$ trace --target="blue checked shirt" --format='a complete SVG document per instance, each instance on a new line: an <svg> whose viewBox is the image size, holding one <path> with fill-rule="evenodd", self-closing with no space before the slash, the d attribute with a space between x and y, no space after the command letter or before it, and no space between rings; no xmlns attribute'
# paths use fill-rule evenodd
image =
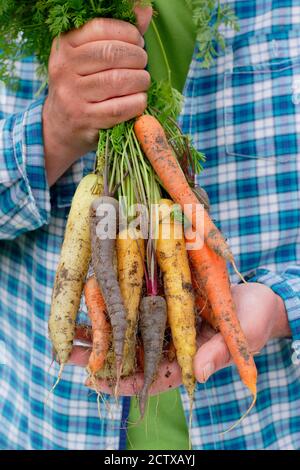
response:
<svg viewBox="0 0 300 470"><path fill-rule="evenodd" d="M250 397L233 366L214 374L206 384L197 386L191 433L193 449L300 449L300 366L298 362L297 345L300 338L300 213L300 4L299 0L244 0L231 3L239 17L241 29L237 34L226 30L227 48L208 71L201 69L195 51L185 88L185 106L179 122L184 131L192 135L196 146L207 154L207 162L199 180L210 195L212 215L228 238L240 269L250 280L266 284L284 299L293 338L270 341L256 358L258 373L258 397L256 407L240 426L225 435L219 435L241 416L249 406ZM129 407L128 399L121 400L119 406L106 395L99 419L95 394L84 386L86 374L80 367L69 366L65 368L62 379L45 405L46 397L58 373L58 364L52 363L52 352L47 330L51 293L72 195L79 180L93 168L93 154L85 155L49 191L45 174L42 132L42 107L45 96L34 97L41 84L36 77L36 62L32 58L19 63L20 84L16 94L2 86L0 90L0 300L0 449L119 449L125 446L124 429ZM188 418L189 404L185 391L181 389L183 405ZM79 317L85 317L85 307L82 303Z"/></svg>

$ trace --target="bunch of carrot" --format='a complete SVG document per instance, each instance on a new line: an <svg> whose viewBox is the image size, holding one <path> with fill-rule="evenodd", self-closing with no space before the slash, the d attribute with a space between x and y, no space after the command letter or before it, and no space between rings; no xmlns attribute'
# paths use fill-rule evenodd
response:
<svg viewBox="0 0 300 470"><path fill-rule="evenodd" d="M193 273L196 298L198 304L200 298L205 298L205 305L200 303L201 311L205 307L206 317L215 328L219 329L223 336L234 361L239 371L242 380L251 392L255 402L256 394L257 370L247 342L239 323L230 289L230 283L226 265L226 260L234 264L234 258L224 238L210 218L208 213L188 184L169 144L162 126L153 116L146 115L137 119L135 126L135 132L143 149L165 188L174 201L180 205L184 213L192 225L185 234L189 243L193 238L196 242L199 225L197 214L202 214L203 225L199 234L204 239L201 248L188 250L188 254ZM176 349L176 339L174 343Z"/></svg>
<svg viewBox="0 0 300 470"><path fill-rule="evenodd" d="M56 357L61 366L59 377L71 354L75 332L76 317L83 291L92 327L92 348L87 369L94 385L98 377L112 382L117 395L121 377L129 377L142 368L144 375L144 384L139 394L141 416L144 412L150 389L157 375L166 339L166 331L170 332L170 356L175 354L182 373L182 381L190 398L191 408L196 383L193 364L197 348L196 339L197 316L201 316L222 334L243 382L251 392L255 403L257 373L254 361L239 322L232 297L226 262L231 263L236 270L234 258L226 241L209 216L207 201L201 192L195 190L193 176L200 171L201 154L194 150L187 137L183 136L175 121L180 98L169 85L154 85L150 96L160 97L155 103L150 100L145 114L134 120L100 132L95 171L82 180L74 196L68 220L53 292L49 326L49 331ZM141 215L136 218L131 208L137 205ZM162 112L161 103L166 103L167 113Z"/></svg>
<svg viewBox="0 0 300 470"><path fill-rule="evenodd" d="M98 154L98 162L105 162L103 174L87 175L76 190L69 218L54 288L49 326L50 334L58 360L62 366L68 361L74 337L76 316L83 288L92 327L92 349L87 369L94 382L99 377L114 382L116 394L120 379L134 374L139 366L144 372L144 385L140 393L140 409L143 416L150 388L156 376L162 356L166 327L170 328L172 341L182 373L182 381L189 395L192 405L195 386L193 362L196 351L196 318L199 313L216 329L221 331L243 382L256 398L256 368L245 337L239 323L231 293L226 261L233 262L233 257L226 242L188 182L164 129L154 115L143 114L127 129L128 139L122 151L112 147L108 137L104 150ZM124 227L119 219L120 210L125 195L129 195L132 202L145 203L150 211L153 203L158 203L156 216L147 220L148 228L147 237L143 236L143 217L138 218L133 228L130 224ZM184 230L182 217L176 216L175 203L181 207L185 220L189 221L188 229ZM138 364L137 349L141 344L143 349L143 364ZM111 226L115 235L103 236ZM128 201L125 220L130 221ZM93 275L87 276L90 265ZM199 246L190 243L201 240Z"/></svg>

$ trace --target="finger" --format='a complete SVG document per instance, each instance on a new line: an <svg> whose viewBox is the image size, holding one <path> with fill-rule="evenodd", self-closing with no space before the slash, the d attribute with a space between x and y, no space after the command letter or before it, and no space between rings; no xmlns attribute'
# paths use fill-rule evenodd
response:
<svg viewBox="0 0 300 470"><path fill-rule="evenodd" d="M139 46L119 41L104 41L96 41L87 43L73 50L73 56L72 60L73 64L73 69L80 75L88 75L114 68L123 69L121 68L132 69L143 69L146 67L148 58L146 52Z"/></svg>
<svg viewBox="0 0 300 470"><path fill-rule="evenodd" d="M106 71L88 76L80 80L80 88L82 91L84 99L89 102L99 102L113 98L129 95L133 95L142 92L146 92L149 88L151 79L149 73L143 70L130 70L123 69L119 70L114 70Z"/></svg>
<svg viewBox="0 0 300 470"><path fill-rule="evenodd" d="M168 361L164 361L159 369L158 373L155 380L150 388L150 395L156 395L165 391L175 388L179 387L182 383L182 377L181 370L176 360L170 364Z"/></svg>
<svg viewBox="0 0 300 470"><path fill-rule="evenodd" d="M199 347L203 345L205 343L209 341L213 337L216 335L216 330L213 329L209 323L206 322L208 321L203 320L201 324L201 325L198 337L197 338L197 346Z"/></svg>
<svg viewBox="0 0 300 470"><path fill-rule="evenodd" d="M67 33L65 37L68 43L73 47L78 47L86 43L105 40L115 40L127 42L142 47L144 46L144 40L137 27L126 22L118 20L106 18L95 18L80 28Z"/></svg>
<svg viewBox="0 0 300 470"><path fill-rule="evenodd" d="M171 365L168 361L164 361L160 366L155 380L150 389L149 394L154 395L176 388L181 385L182 381L180 368L177 362L175 360ZM119 396L133 396L138 394L143 387L144 379L143 373L138 373L133 376L119 380ZM110 385L106 380L97 380L97 390L102 393L113 394L114 392L114 385ZM89 378L86 382L86 386L94 388L94 383Z"/></svg>
<svg viewBox="0 0 300 470"><path fill-rule="evenodd" d="M152 7L135 7L134 11L136 15L137 23L138 28L142 35L144 35L147 30L151 20L153 11Z"/></svg>
<svg viewBox="0 0 300 470"><path fill-rule="evenodd" d="M77 324L75 328L75 341L78 340L78 341L90 344L92 340L92 331L91 326L81 324L79 325Z"/></svg>
<svg viewBox="0 0 300 470"><path fill-rule="evenodd" d="M206 382L211 375L215 372L231 364L231 357L228 349L221 334L220 333L215 335L208 341L199 348L194 359L194 369L195 375L197 380L202 383Z"/></svg>
<svg viewBox="0 0 300 470"><path fill-rule="evenodd" d="M142 114L146 108L147 104L147 93L136 93L136 94L107 100L100 103L96 103L89 105L90 110L88 114L91 121L99 128L109 128L119 123L132 119L137 116ZM97 124L99 121L99 127Z"/></svg>
<svg viewBox="0 0 300 470"><path fill-rule="evenodd" d="M138 373L130 377L121 379L119 382L118 391L119 396L133 396L137 395L140 391L143 385L143 373ZM115 383L110 383L105 380L96 379L96 380L87 379L85 384L86 386L94 389L96 384L98 392L107 394L112 395L115 393Z"/></svg>
<svg viewBox="0 0 300 470"><path fill-rule="evenodd" d="M92 349L88 347L78 346L74 346L69 359L68 364L73 365L84 367L86 367L88 363L89 358Z"/></svg>

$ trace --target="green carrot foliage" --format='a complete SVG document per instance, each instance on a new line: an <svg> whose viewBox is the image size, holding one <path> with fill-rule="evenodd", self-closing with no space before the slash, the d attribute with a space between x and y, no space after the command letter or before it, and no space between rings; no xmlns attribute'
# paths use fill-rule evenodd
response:
<svg viewBox="0 0 300 470"><path fill-rule="evenodd" d="M53 38L72 29L80 27L90 20L96 17L109 17L131 22L135 24L136 20L132 7L137 4L148 6L152 4L152 0L0 0L0 80L11 84L16 77L15 70L15 63L22 58L35 55L41 65L41 71L46 71ZM219 31L221 23L237 29L236 17L228 6L221 6L219 0L183 0L191 8L198 33L197 37L199 45L199 55L203 60L203 66L208 68L216 54L216 43L224 49L224 38Z"/></svg>

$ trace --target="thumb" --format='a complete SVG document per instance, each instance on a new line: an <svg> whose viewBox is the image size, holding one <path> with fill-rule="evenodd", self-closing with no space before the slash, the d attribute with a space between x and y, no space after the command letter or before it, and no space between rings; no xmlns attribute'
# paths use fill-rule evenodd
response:
<svg viewBox="0 0 300 470"><path fill-rule="evenodd" d="M152 7L143 7L137 6L133 9L136 15L137 22L137 26L141 34L144 35L147 30L151 20L152 16Z"/></svg>
<svg viewBox="0 0 300 470"><path fill-rule="evenodd" d="M221 334L219 333L215 335L208 341L199 348L195 356L194 361L194 370L195 376L198 382L202 383L206 382L211 375L221 369L230 365L231 363L231 356L229 351Z"/></svg>

